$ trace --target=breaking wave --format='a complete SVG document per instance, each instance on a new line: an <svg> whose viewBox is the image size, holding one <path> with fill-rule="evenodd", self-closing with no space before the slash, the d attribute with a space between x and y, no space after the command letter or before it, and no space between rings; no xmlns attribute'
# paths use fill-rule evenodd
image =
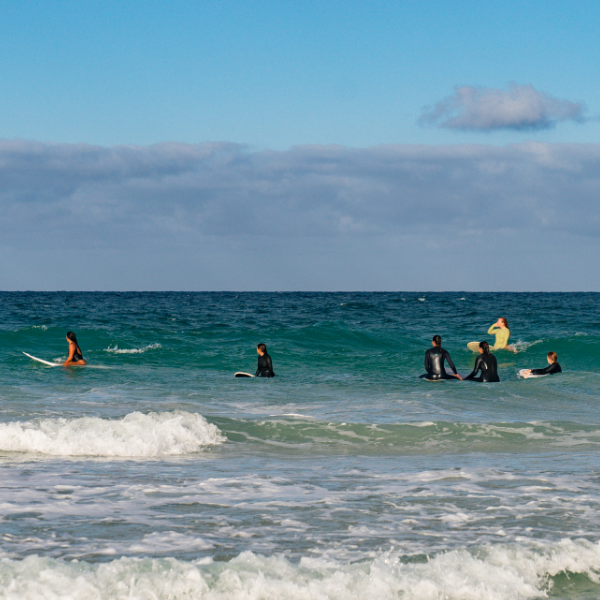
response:
<svg viewBox="0 0 600 600"><path fill-rule="evenodd" d="M96 417L41 419L0 424L0 451L35 453L56 456L133 457L153 457L182 455L197 452L206 446L223 443L225 438L216 426L207 422L201 415L182 411L144 414L136 411L120 419L104 419Z"/></svg>
<svg viewBox="0 0 600 600"><path fill-rule="evenodd" d="M106 563L67 561L31 556L19 561L6 559L0 562L0 582L6 597L29 599L43 597L59 599L76 598L115 599L173 599L202 598L208 600L240 600L267 598L293 600L344 600L348 598L367 600L385 600L389 599L424 600L476 598L482 600L545 598L550 590L566 586L577 596L577 587L584 586L589 592L589 586L599 583L600 545L583 540L564 540L557 543L530 547L519 545L495 545L470 551L462 549L445 552L429 558L407 558L394 551L383 553L371 560L349 564L318 558L302 558L297 565L281 556L265 557L247 551L227 562L215 562L210 558L189 562L174 559L122 558Z"/></svg>

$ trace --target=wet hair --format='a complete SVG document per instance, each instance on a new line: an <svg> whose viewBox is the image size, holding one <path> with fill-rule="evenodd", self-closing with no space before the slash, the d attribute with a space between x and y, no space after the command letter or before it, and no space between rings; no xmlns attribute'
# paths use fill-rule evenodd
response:
<svg viewBox="0 0 600 600"><path fill-rule="evenodd" d="M432 340L437 346L441 346L442 341L441 336L437 335L434 335L432 339Z"/></svg>
<svg viewBox="0 0 600 600"><path fill-rule="evenodd" d="M75 332L69 331L66 336L70 341L74 343L78 346L78 343Z"/></svg>
<svg viewBox="0 0 600 600"><path fill-rule="evenodd" d="M503 321L504 324L506 328L509 328L507 320L505 317L500 317L499 321L500 320Z"/></svg>
<svg viewBox="0 0 600 600"><path fill-rule="evenodd" d="M258 349L262 352L266 354L267 352L267 348L265 344L264 343L260 343L257 345L257 349Z"/></svg>
<svg viewBox="0 0 600 600"><path fill-rule="evenodd" d="M550 351L549 353L548 351L547 357L554 363L558 362L557 361L557 353L552 351Z"/></svg>
<svg viewBox="0 0 600 600"><path fill-rule="evenodd" d="M487 341L483 341L479 343L479 348L481 348L482 349L484 354L489 354L489 345Z"/></svg>

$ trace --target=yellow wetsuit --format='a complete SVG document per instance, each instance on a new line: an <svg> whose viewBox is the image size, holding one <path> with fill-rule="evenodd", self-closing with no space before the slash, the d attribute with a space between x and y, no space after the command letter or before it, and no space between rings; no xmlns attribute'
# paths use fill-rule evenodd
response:
<svg viewBox="0 0 600 600"><path fill-rule="evenodd" d="M510 331L507 327L503 328L496 328L494 323L488 330L488 334L495 335L496 339L494 346L491 347L492 350L502 349L506 347L508 343L510 336Z"/></svg>

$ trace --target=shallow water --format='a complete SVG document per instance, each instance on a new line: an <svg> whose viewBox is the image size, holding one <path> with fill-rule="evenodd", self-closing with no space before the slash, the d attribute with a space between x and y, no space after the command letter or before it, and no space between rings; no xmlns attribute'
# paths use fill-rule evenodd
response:
<svg viewBox="0 0 600 600"><path fill-rule="evenodd" d="M285 294L151 293L146 294L2 293L0 297L0 486L1 525L0 598L251 598L595 598L600 597L600 430L598 412L600 393L600 294ZM487 339L486 328L500 316L507 316L519 353L497 352L502 383L422 382L423 356L433 334L440 333L460 372L467 375L476 357L465 348L468 341ZM48 368L25 357L23 351L52 361L66 358L65 333L73 328L91 368ZM277 375L273 380L233 379L235 370L254 372L257 342L267 343ZM544 366L547 351L557 351L564 374L532 380L518 379L518 369Z"/></svg>

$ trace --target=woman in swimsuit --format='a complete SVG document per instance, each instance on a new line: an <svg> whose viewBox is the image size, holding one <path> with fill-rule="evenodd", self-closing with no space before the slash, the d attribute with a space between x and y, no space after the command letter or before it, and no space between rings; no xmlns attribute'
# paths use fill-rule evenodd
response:
<svg viewBox="0 0 600 600"><path fill-rule="evenodd" d="M491 349L494 350L504 349L516 352L515 348L507 344L510 337L510 330L508 327L507 318L502 317L497 320L497 322L488 329L488 334L495 335L496 340Z"/></svg>
<svg viewBox="0 0 600 600"><path fill-rule="evenodd" d="M69 344L69 354L67 360L63 364L63 366L71 366L76 365L81 366L86 365L86 361L84 360L74 332L70 331L67 334L66 339Z"/></svg>

